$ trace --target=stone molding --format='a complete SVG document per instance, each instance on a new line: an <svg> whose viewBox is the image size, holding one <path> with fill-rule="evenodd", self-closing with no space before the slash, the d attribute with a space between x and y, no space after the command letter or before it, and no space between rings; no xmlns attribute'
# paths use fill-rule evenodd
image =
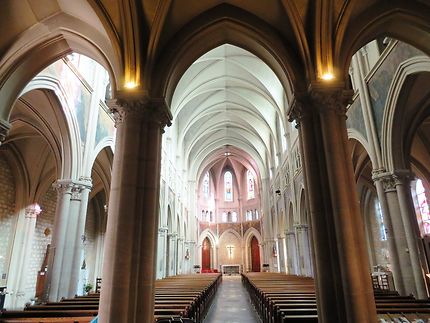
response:
<svg viewBox="0 0 430 323"><path fill-rule="evenodd" d="M147 120L150 122L158 123L161 129L171 125L172 115L164 98L151 98L147 95L143 93L118 93L118 94L116 99L109 100L107 104L114 118L116 128L129 119Z"/></svg>
<svg viewBox="0 0 430 323"><path fill-rule="evenodd" d="M353 91L351 90L346 90L342 88L337 88L317 86L305 93L297 95L293 98L290 109L287 113L289 122L296 121L297 124L296 129L300 126L300 121L309 116L316 111L322 114L332 111L339 115L346 117L346 109L347 105L352 103Z"/></svg>
<svg viewBox="0 0 430 323"><path fill-rule="evenodd" d="M8 121L0 120L0 145L4 142L8 134L11 127L10 123L6 122Z"/></svg>
<svg viewBox="0 0 430 323"><path fill-rule="evenodd" d="M293 230L289 230L291 231L286 230L285 233L285 234L287 237L290 236L295 236L295 231Z"/></svg>
<svg viewBox="0 0 430 323"><path fill-rule="evenodd" d="M297 224L295 226L294 224L294 228L297 230L295 231L307 231L309 227L309 225L307 224Z"/></svg>
<svg viewBox="0 0 430 323"><path fill-rule="evenodd" d="M79 177L79 181L71 180L58 180L52 185L57 191L59 195L71 194L71 199L76 200L80 200L82 192L85 190L91 191L92 187L92 182L91 178L83 177Z"/></svg>
<svg viewBox="0 0 430 323"><path fill-rule="evenodd" d="M166 227L159 227L158 229L158 233L161 234L165 234L168 230L168 228Z"/></svg>
<svg viewBox="0 0 430 323"><path fill-rule="evenodd" d="M407 185L410 181L415 179L415 175L411 171L407 170L396 170L393 172L384 172L380 170L372 171L372 178L375 182L377 181L381 181L383 186L384 191L387 192L396 191L396 187L399 185Z"/></svg>

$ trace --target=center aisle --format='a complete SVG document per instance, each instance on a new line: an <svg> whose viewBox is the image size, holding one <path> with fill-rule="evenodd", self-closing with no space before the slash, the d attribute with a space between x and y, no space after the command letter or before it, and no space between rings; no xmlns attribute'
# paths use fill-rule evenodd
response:
<svg viewBox="0 0 430 323"><path fill-rule="evenodd" d="M222 276L223 281L218 289L217 294L205 319L204 318L204 323L259 323L261 322L250 301L249 296L241 281L241 277L239 276Z"/></svg>

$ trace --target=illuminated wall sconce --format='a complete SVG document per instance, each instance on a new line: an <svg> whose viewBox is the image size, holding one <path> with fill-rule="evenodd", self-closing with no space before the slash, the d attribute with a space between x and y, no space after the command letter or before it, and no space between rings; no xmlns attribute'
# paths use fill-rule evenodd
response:
<svg viewBox="0 0 430 323"><path fill-rule="evenodd" d="M325 73L320 77L325 81L329 81L334 79L334 77L333 73L329 72Z"/></svg>
<svg viewBox="0 0 430 323"><path fill-rule="evenodd" d="M124 87L128 89L133 89L137 87L137 84L136 83L132 81L129 81L125 83Z"/></svg>
<svg viewBox="0 0 430 323"><path fill-rule="evenodd" d="M185 255L185 259L188 260L190 259L190 256L189 249L186 249Z"/></svg>

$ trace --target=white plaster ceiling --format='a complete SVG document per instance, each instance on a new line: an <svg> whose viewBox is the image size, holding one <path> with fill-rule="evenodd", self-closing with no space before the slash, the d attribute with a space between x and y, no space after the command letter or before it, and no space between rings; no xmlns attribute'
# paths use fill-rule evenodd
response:
<svg viewBox="0 0 430 323"><path fill-rule="evenodd" d="M176 139L176 154L182 162L183 169L187 171L189 179L196 180L199 176L201 170L215 158L219 158L220 154L214 152L227 145L234 146L247 153L244 157L255 159L252 163L257 165L257 171L262 177L266 177L270 167L269 163L273 163L277 151L282 148L278 140L284 133L286 119L285 114L286 99L283 87L273 71L259 58L247 51L233 45L225 44L214 49L205 54L192 64L182 77L177 86L172 100L171 109L173 116L173 124L167 135Z"/></svg>

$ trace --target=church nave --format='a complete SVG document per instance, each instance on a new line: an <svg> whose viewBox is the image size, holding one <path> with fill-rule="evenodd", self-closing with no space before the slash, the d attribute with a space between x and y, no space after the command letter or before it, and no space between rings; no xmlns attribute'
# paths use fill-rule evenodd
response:
<svg viewBox="0 0 430 323"><path fill-rule="evenodd" d="M249 296L241 281L241 277L238 275L233 275L231 276L224 276L221 284L218 289L217 294L203 323L259 323L261 322L250 301Z"/></svg>

